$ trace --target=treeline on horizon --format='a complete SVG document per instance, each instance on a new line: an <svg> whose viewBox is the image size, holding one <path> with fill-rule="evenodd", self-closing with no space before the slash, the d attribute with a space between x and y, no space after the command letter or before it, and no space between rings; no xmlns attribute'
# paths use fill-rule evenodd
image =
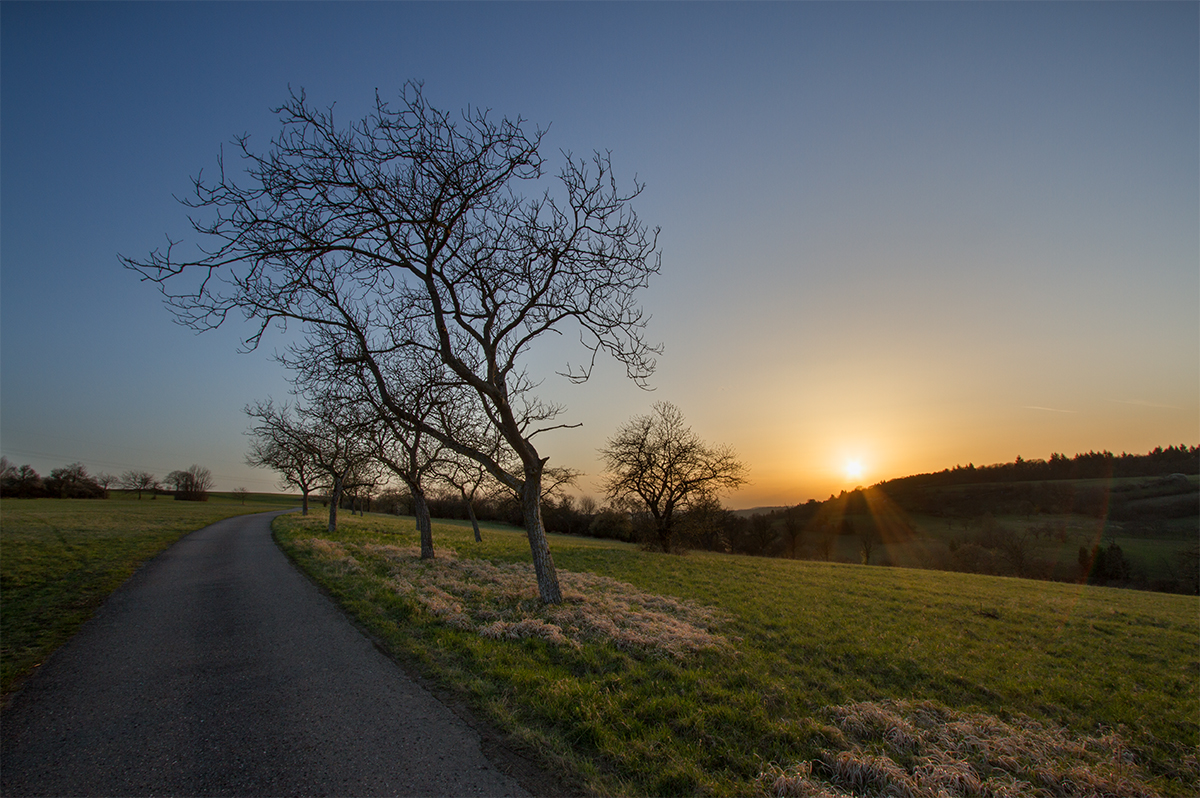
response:
<svg viewBox="0 0 1200 798"><path fill-rule="evenodd" d="M68 499L107 499L111 488L119 489L140 499L144 492L153 498L162 493L173 495L176 500L191 501L206 501L213 484L211 471L194 464L187 469L173 471L161 480L148 471L129 470L118 476L102 472L93 476L82 463L77 462L52 470L48 477L43 477L29 464L18 466L8 461L7 457L0 457L0 497L26 499L45 498ZM235 493L246 493L240 487Z"/></svg>
<svg viewBox="0 0 1200 798"><path fill-rule="evenodd" d="M1013 462L976 467L972 464L956 466L937 472L914 475L884 481L878 485L885 490L919 486L946 486L968 484L1031 481L1096 479L1161 476L1177 473L1188 475L1200 474L1200 446L1180 446L1158 447L1144 455L1124 453L1116 455L1109 451L1080 453L1070 458L1063 454L1053 453L1048 460L1038 459L1026 460L1019 456Z"/></svg>
<svg viewBox="0 0 1200 798"><path fill-rule="evenodd" d="M972 465L906 477L747 517L710 500L698 502L680 513L674 551L701 550L757 556L891 565L1121 586L1194 594L1200 591L1200 543L1200 492L1188 477L1200 473L1200 447L1172 446L1137 455L1097 452L977 467ZM546 530L563 534L618 540L653 549L654 524L644 509L631 502L600 503L554 490L542 500ZM44 481L28 466L17 468L3 461L0 495L18 497L106 498L109 486L138 493L140 472L92 478L79 463L55 471ZM1121 538L1191 538L1190 546L1180 552L1167 577L1150 576L1112 540L1076 540L1063 518L1071 515L1093 518L1108 530L1117 521ZM511 492L496 490L475 499L471 507L454 491L434 491L427 497L431 517L467 520L473 511L478 520L522 526L521 502ZM346 509L413 515L413 499L407 490L388 487L380 491L352 489L339 504ZM919 537L910 516L928 516L957 531L949 540L922 540L920 559L893 553ZM1039 560L1039 549L1076 546L1079 554L1068 562ZM148 473L149 483L139 485L153 496L163 488ZM330 497L318 493L314 498L326 506ZM1142 478L1114 484L1109 479Z"/></svg>

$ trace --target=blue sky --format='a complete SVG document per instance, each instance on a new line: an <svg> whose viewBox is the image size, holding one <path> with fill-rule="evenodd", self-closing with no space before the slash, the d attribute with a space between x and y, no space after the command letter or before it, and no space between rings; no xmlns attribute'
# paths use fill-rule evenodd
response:
<svg viewBox="0 0 1200 798"><path fill-rule="evenodd" d="M596 474L595 450L617 425L661 398L676 403L703 437L735 446L751 469L752 485L728 500L735 506L789 503L910 472L1106 448L1118 451L1200 441L1200 6L1194 3L530 3L130 3L4 3L0 12L0 451L43 472L79 459L95 472L208 466L222 488L271 489L272 477L244 467L244 404L287 393L286 376L270 357L275 338L254 354L237 354L240 326L198 336L175 325L152 289L121 268L117 254L138 256L188 232L185 210L175 202L233 135L246 132L264 148L277 128L272 112L293 86L348 121L413 78L440 107L482 106L550 128L544 152L610 150L619 176L647 183L635 207L645 222L662 227L663 273L643 297L665 351L650 395L624 382L616 368L601 368L590 385L575 388L552 376L570 349L547 346L532 361L579 430L558 432L541 444L555 462ZM863 464L862 478L844 473L851 459Z"/></svg>

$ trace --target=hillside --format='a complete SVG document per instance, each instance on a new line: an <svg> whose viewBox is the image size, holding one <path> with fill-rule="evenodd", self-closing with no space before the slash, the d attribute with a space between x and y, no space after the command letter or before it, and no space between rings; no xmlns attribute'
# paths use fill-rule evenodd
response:
<svg viewBox="0 0 1200 798"><path fill-rule="evenodd" d="M905 569L767 559L697 552L684 557L646 552L626 543L555 535L551 544L567 600L557 608L538 605L524 535L510 528L486 527L478 544L466 524L435 523L436 561L421 561L411 518L348 518L332 537L318 518L278 518L275 529L280 544L396 657L469 703L542 764L576 783L581 793L605 795L875 795L884 794L1195 795L1200 786L1196 760L1199 626L1195 598L1096 587Z"/></svg>
<svg viewBox="0 0 1200 798"><path fill-rule="evenodd" d="M760 520L735 517L725 522L721 537L692 535L693 541L715 540L728 551L790 558L879 564L1107 585L1196 594L1200 587L1200 448L1181 446L1157 449L1145 455L1093 453L979 467L969 466L895 479L795 507L771 511Z"/></svg>

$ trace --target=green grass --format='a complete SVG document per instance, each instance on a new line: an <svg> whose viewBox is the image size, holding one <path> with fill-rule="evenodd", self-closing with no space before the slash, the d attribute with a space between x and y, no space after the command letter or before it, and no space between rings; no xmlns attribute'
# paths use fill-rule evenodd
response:
<svg viewBox="0 0 1200 798"><path fill-rule="evenodd" d="M244 502L214 493L206 503L180 502L167 497L135 499L114 493L108 500L4 499L0 506L0 691L6 698L15 685L80 628L105 598L145 562L186 534L226 517L294 506L295 498L268 494L249 494Z"/></svg>
<svg viewBox="0 0 1200 798"><path fill-rule="evenodd" d="M1002 515L993 519L1000 529L1021 533L1036 530L1065 530L1065 541L1051 535L1033 537L1027 557L1035 571L1041 566L1061 564L1058 573L1074 577L1077 567L1078 548L1117 543L1133 566L1135 578L1142 584L1177 577L1180 566L1179 556L1196 541L1196 521L1191 519L1171 519L1162 522L1162 530L1154 536L1127 533L1123 524L1079 515ZM980 530L979 523L917 514L904 516L914 534L903 540L882 540L872 554L871 563L888 563L905 567L930 568L947 558L951 541L968 542L975 540ZM861 559L858 536L852 534L839 536L830 555L834 561L858 563ZM857 528L868 528L872 520L867 515L848 516ZM1009 567L998 553L1001 568Z"/></svg>
<svg viewBox="0 0 1200 798"><path fill-rule="evenodd" d="M373 517L345 519L336 537L354 559L321 556L303 541L326 536L320 519L278 518L274 529L282 546L400 659L466 697L480 711L529 747L546 766L573 778L582 789L602 794L688 794L741 795L763 792L763 773L785 770L845 745L845 735L830 723L835 708L859 702L912 701L1009 720L1024 717L1083 738L1114 730L1132 751L1142 778L1163 794L1190 795L1200 791L1196 761L1200 691L1200 601L1189 597L941 572L694 553L683 557L647 553L605 541L552 536L552 548L559 571L588 572L631 583L639 589L716 608L727 617L715 630L730 644L677 658L590 640L572 647L535 639L492 639L434 616L425 601L387 585L395 564L360 547L367 543L415 544L412 520ZM482 559L495 563L528 562L528 546L520 530L487 528L479 545L462 524L436 524L435 545L456 550L459 560Z"/></svg>

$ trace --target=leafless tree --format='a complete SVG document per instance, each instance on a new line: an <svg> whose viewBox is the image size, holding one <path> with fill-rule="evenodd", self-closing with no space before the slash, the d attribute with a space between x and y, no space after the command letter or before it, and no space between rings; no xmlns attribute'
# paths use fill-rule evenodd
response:
<svg viewBox="0 0 1200 798"><path fill-rule="evenodd" d="M582 364L563 368L572 381L588 380L598 354L609 353L639 385L652 374L658 349L644 340L645 317L634 296L658 270L657 233L644 227L628 204L642 189L618 190L607 154L581 160L567 154L555 186L526 199L520 185L544 177L540 129L529 133L522 119L496 121L485 111L469 109L457 118L428 104L419 84L409 83L394 109L377 96L374 112L344 128L335 123L333 111L310 107L301 91L277 110L284 128L265 155L251 151L248 136L235 139L249 177L241 184L221 166L213 181L198 176L190 206L208 214L192 224L210 244L193 255L177 256L172 242L143 260L123 258L127 266L159 284L179 320L198 329L216 328L235 310L254 322L249 348L276 322L299 322L311 347L303 359L326 357L329 365L358 371L371 381L379 403L401 423L440 439L448 448L482 463L497 481L519 494L542 601L556 604L562 598L541 518L542 479L546 462L533 441L539 433L569 425L553 423L561 409L532 395L537 382L522 366L531 345L547 334L577 333L584 350ZM499 433L521 467L511 471L471 443L409 415L389 379L393 362L434 356L473 397L479 411Z"/></svg>
<svg viewBox="0 0 1200 798"><path fill-rule="evenodd" d="M233 495L240 500L240 505L245 505L246 498L248 494L248 490L244 487L238 487L232 490Z"/></svg>
<svg viewBox="0 0 1200 798"><path fill-rule="evenodd" d="M143 491L155 492L159 486L158 480L152 473L141 470L128 470L123 473L118 480L118 484L123 490L136 493L139 501Z"/></svg>
<svg viewBox="0 0 1200 798"><path fill-rule="evenodd" d="M746 552L754 555L769 556L773 545L777 537L772 520L768 515L756 514L750 517L744 544Z"/></svg>
<svg viewBox="0 0 1200 798"><path fill-rule="evenodd" d="M360 407L326 399L319 399L309 406L296 409L301 425L309 431L307 453L329 491L329 512L328 529L331 535L336 531L338 507L346 490L368 482L374 484L379 477L374 471L373 451L368 437L370 422Z"/></svg>
<svg viewBox="0 0 1200 798"><path fill-rule="evenodd" d="M430 478L435 475L438 468L443 447L440 441L426 433L422 428L404 428L389 415L384 414L372 427L370 439L373 446L373 455L381 463L407 487L413 500L415 521L420 541L422 559L434 559L435 553L432 538L432 527L426 487Z"/></svg>
<svg viewBox="0 0 1200 798"><path fill-rule="evenodd" d="M105 472L100 472L94 478L104 491L106 498L110 488L119 483L119 478L115 475Z"/></svg>
<svg viewBox="0 0 1200 798"><path fill-rule="evenodd" d="M862 564L866 565L870 563L870 559L875 550L881 544L879 531L872 518L858 524L856 531Z"/></svg>
<svg viewBox="0 0 1200 798"><path fill-rule="evenodd" d="M482 542L481 529L473 506L481 491L486 491L488 485L493 483L488 471L478 460L457 456L451 456L444 461L440 469L439 478L458 492L465 505L472 525L475 542Z"/></svg>
<svg viewBox="0 0 1200 798"><path fill-rule="evenodd" d="M797 545L804 531L804 524L798 516L795 509L788 509L783 512L782 517L783 532L788 542L788 557L791 559L796 559Z"/></svg>
<svg viewBox="0 0 1200 798"><path fill-rule="evenodd" d="M319 487L322 473L316 466L311 450L311 431L293 414L287 405L276 407L271 400L247 406L245 411L256 423L247 433L251 438L250 450L246 457L246 463L252 467L268 468L279 473L281 489L298 488L302 494L302 515L308 515L310 493Z"/></svg>
<svg viewBox="0 0 1200 798"><path fill-rule="evenodd" d="M670 402L657 402L649 414L635 417L619 429L600 451L607 473L604 489L609 500L631 497L642 503L654 519L657 544L665 553L671 550L676 515L696 502L739 487L746 483L746 469L729 447L706 445L685 423L682 412Z"/></svg>
<svg viewBox="0 0 1200 798"><path fill-rule="evenodd" d="M836 548L839 535L838 526L828 521L824 521L817 529L816 544L817 551L823 560L830 561Z"/></svg>
<svg viewBox="0 0 1200 798"><path fill-rule="evenodd" d="M189 501L206 501L208 491L212 489L214 482L209 469L192 464L188 469L172 471L163 480L175 490L175 499Z"/></svg>
<svg viewBox="0 0 1200 798"><path fill-rule="evenodd" d="M998 535L1000 542L998 547L1003 557L1007 559L1016 577L1025 577L1029 568L1029 562L1034 545L1033 536L1027 529L1017 531L1013 530L1003 530Z"/></svg>

